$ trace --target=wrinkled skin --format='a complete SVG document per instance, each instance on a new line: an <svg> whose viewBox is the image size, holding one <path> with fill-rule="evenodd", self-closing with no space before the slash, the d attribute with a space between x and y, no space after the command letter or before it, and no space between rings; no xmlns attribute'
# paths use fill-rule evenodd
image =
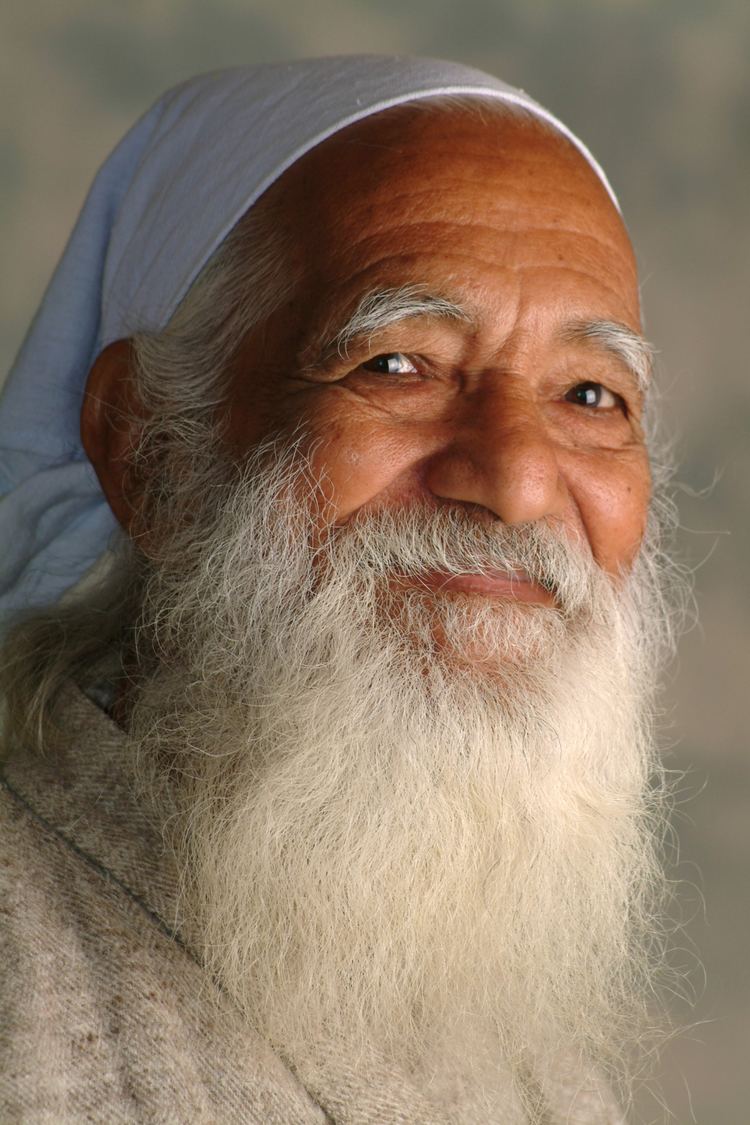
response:
<svg viewBox="0 0 750 1125"><path fill-rule="evenodd" d="M428 116L406 107L358 122L307 154L273 186L302 278L291 299L247 337L233 369L226 421L230 455L239 459L262 438L302 426L317 442L313 461L328 474L335 522L344 523L361 509L420 502L466 504L482 519L512 524L548 518L588 544L598 564L613 576L629 568L643 536L650 490L648 461L640 423L643 396L635 378L619 358L588 341L566 339L565 328L574 321L608 320L640 330L637 273L632 249L621 219L595 174L569 143L524 122L484 120L456 112ZM410 285L451 300L470 314L466 322L417 316L378 332L344 356L320 352L368 291ZM88 419L84 410L84 441L117 516L133 505L112 441L105 440L106 411ZM91 375L100 400L124 393L122 341L104 352ZM466 591L546 601L546 592L516 583L513 590L501 577ZM581 404L575 390L585 383L601 384L600 403ZM382 372L373 358L398 353L399 373Z"/></svg>

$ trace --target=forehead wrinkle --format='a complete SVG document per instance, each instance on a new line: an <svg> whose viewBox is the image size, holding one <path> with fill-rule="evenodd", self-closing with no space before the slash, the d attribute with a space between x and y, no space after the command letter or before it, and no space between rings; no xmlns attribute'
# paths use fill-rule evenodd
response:
<svg viewBox="0 0 750 1125"><path fill-rule="evenodd" d="M427 189L420 193L417 189L408 193L394 193L382 209L387 221L388 233L406 235L415 232L421 234L448 226L455 229L468 228L475 232L496 236L499 229L504 233L514 233L514 223L500 228L488 219L510 216L517 220L520 212L517 200L511 199L505 201L493 195L489 204L480 210L474 205L466 205L460 212L456 204L449 215L430 216L420 202L422 193L429 199L435 194ZM572 216L559 195L546 220L532 197L526 194L526 209L522 212L524 237L553 234L591 243L607 251L623 256L622 243L600 224L594 227L590 221ZM347 207L352 226L357 228L354 238L357 246L367 246L381 237L381 220L368 199L358 206L355 202ZM398 202L408 203L397 223L392 219ZM536 216L533 222L529 215Z"/></svg>
<svg viewBox="0 0 750 1125"><path fill-rule="evenodd" d="M373 335L405 320L421 317L465 323L472 323L469 312L453 301L443 296L429 292L427 286L416 284L408 284L403 286L371 290L362 296L354 310L342 326L323 342L320 352L323 358L337 355L343 359L348 358L351 345L363 339L371 339Z"/></svg>
<svg viewBox="0 0 750 1125"><path fill-rule="evenodd" d="M629 370L636 380L640 390L645 393L650 385L654 351L653 347L645 338L625 324L616 321L602 320L579 320L567 324L562 331L562 337L569 342L581 342L595 345L615 355Z"/></svg>

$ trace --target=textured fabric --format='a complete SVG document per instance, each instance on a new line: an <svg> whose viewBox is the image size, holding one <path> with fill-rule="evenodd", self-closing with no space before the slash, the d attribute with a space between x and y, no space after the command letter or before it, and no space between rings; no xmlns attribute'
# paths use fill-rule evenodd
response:
<svg viewBox="0 0 750 1125"><path fill-rule="evenodd" d="M121 731L87 698L71 687L60 716L61 736L44 761L16 754L7 765L0 795L0 1121L25 1125L73 1125L80 1122L305 1125L329 1121L341 1125L451 1125L456 1119L476 1125L514 1125L518 1120L511 1096L489 1114L472 1109L470 1098L454 1111L405 1075L387 1070L365 1074L343 1057L335 1081L319 1082L305 1075L305 1086L245 1023L175 935L175 873L160 836L129 789L126 741ZM574 1077L559 1075L539 1086L539 1097L549 1105L544 1125L617 1125L622 1121L605 1092Z"/></svg>
<svg viewBox="0 0 750 1125"><path fill-rule="evenodd" d="M168 933L173 883L156 834L139 813L113 760L122 740L106 720L95 714L96 745L83 770L78 769L77 752L91 705L80 700L71 708L70 741L49 763L16 763L9 767L14 793L3 792L0 910L0 969L3 1012L0 1016L0 1121L35 1125L72 1125L79 1122L270 1123L274 1125L311 1125L328 1120L281 1061L245 1027L192 958Z"/></svg>
<svg viewBox="0 0 750 1125"><path fill-rule="evenodd" d="M86 376L96 356L108 343L140 331L161 329L199 271L242 214L294 161L330 135L357 120L394 105L440 94L465 94L495 98L523 106L568 136L592 165L616 204L605 175L583 144L534 100L491 76L457 64L433 60L371 56L350 56L223 71L196 78L166 93L121 141L99 172L0 399L0 628L13 610L51 602L77 582L104 551L116 525L79 440L79 417Z"/></svg>

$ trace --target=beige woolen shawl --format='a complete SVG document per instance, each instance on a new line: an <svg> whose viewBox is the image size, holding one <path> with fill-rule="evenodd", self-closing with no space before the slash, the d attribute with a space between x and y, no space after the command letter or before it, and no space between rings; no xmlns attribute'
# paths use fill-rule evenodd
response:
<svg viewBox="0 0 750 1125"><path fill-rule="evenodd" d="M336 1080L319 1089L313 1079L304 1084L245 1022L174 932L176 873L157 829L131 791L125 734L89 699L71 685L59 709L60 739L44 759L17 753L9 760L0 792L0 1122L59 1125L83 1122L302 1125L332 1121L342 1125L449 1125L454 1116L403 1073L362 1074L342 1059ZM548 1125L614 1125L622 1120L606 1093L566 1079L546 1088ZM464 1104L461 1119L505 1125L517 1119L509 1104L475 1117Z"/></svg>

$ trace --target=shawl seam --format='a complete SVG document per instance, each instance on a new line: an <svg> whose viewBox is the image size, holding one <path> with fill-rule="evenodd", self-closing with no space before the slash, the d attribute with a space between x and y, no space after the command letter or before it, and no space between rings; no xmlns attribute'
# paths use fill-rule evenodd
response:
<svg viewBox="0 0 750 1125"><path fill-rule="evenodd" d="M198 968L205 972L205 968L185 942L165 922L161 917L144 902L119 878L100 862L83 850L37 811L29 801L10 784L5 776L0 775L0 789L4 789L29 816L34 821L62 843L65 847L94 871L104 882L116 887L133 903L138 907L167 939L179 947ZM313 1104L323 1112L327 1121L334 1123L336 1119L330 1116L325 1108L295 1073L293 1069L289 1068ZM227 995L220 984L211 978L222 994Z"/></svg>
<svg viewBox="0 0 750 1125"><path fill-rule="evenodd" d="M36 822L58 839L75 855L82 860L106 882L116 887L147 916L162 934L184 951L187 956L196 964L202 967L200 963L189 947L174 930L169 927L163 919L129 888L126 884L99 861L85 851L71 840L37 811L30 802L9 783L6 777L0 776L0 784L32 818Z"/></svg>

